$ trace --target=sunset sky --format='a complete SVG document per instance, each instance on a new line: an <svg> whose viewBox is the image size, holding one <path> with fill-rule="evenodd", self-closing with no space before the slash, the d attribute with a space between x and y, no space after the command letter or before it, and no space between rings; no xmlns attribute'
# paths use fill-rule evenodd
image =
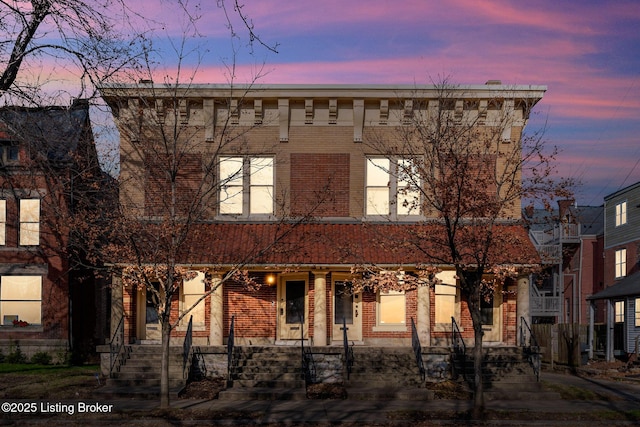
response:
<svg viewBox="0 0 640 427"><path fill-rule="evenodd" d="M241 50L238 60L237 82L248 81L259 68L265 74L258 83L285 84L297 83L314 84L429 84L446 77L458 84L482 84L489 80L501 80L503 84L523 84L546 85L548 89L529 125L532 130L547 125L546 138L561 149L558 161L559 174L583 181L576 196L579 205L601 205L604 196L640 180L640 0L584 0L567 2L555 0L446 0L242 0L243 10L252 20L256 32L266 44L277 45L277 54L254 43L254 56L248 54L246 34L236 18L235 28L241 39L235 43ZM231 41L222 14L215 1L203 1L204 7L197 9L201 17L197 22L199 38L188 45L199 48L187 58L186 64L198 64L196 83L226 83L230 72L221 63L231 63ZM155 46L160 50L165 74L173 74L177 63L175 49L187 27L171 2L160 0L137 0L132 6L153 21Z"/></svg>

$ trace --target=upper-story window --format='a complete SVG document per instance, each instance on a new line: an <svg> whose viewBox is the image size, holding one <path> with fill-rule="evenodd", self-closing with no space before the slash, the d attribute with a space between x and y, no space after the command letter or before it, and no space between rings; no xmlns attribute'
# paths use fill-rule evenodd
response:
<svg viewBox="0 0 640 427"><path fill-rule="evenodd" d="M626 270L626 257L627 259L626 249L620 249L615 251L615 277L618 278L626 276L627 271Z"/></svg>
<svg viewBox="0 0 640 427"><path fill-rule="evenodd" d="M623 225L627 223L627 201L623 201L615 205L615 225L618 226Z"/></svg>
<svg viewBox="0 0 640 427"><path fill-rule="evenodd" d="M0 141L0 166L15 164L19 162L19 147L10 141Z"/></svg>
<svg viewBox="0 0 640 427"><path fill-rule="evenodd" d="M270 157L221 157L219 161L220 182L219 205L219 213L223 215L250 216L259 215L272 215L274 211L274 159Z"/></svg>
<svg viewBox="0 0 640 427"><path fill-rule="evenodd" d="M22 246L30 246L39 245L40 241L40 199L21 199L19 207L19 244Z"/></svg>
<svg viewBox="0 0 640 427"><path fill-rule="evenodd" d="M365 212L366 216L390 216L394 218L412 215L420 215L420 194L416 187L417 176L415 160L399 158L374 158L367 158L366 177L366 201Z"/></svg>

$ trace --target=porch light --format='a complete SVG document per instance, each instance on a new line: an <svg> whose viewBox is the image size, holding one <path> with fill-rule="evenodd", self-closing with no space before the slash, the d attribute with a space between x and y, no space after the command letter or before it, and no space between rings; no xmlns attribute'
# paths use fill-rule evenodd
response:
<svg viewBox="0 0 640 427"><path fill-rule="evenodd" d="M270 273L265 276L265 281L268 286L274 286L276 283L276 278L275 274Z"/></svg>

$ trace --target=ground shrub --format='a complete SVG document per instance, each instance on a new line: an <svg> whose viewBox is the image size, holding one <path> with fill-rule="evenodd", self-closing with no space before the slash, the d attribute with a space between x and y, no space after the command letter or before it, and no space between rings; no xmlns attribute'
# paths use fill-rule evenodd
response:
<svg viewBox="0 0 640 427"><path fill-rule="evenodd" d="M42 351L41 352L37 352L33 354L30 360L31 364L50 365L52 362L52 358L50 354L46 352Z"/></svg>

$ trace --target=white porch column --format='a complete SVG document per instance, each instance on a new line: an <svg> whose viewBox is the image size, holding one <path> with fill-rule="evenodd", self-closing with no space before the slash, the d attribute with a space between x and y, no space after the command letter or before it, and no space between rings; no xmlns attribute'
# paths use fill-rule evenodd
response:
<svg viewBox="0 0 640 427"><path fill-rule="evenodd" d="M111 311L110 322L110 334L108 338L109 340L113 337L120 320L124 313L123 290L123 285L121 277L112 274L111 297L111 306L110 313Z"/></svg>
<svg viewBox="0 0 640 427"><path fill-rule="evenodd" d="M431 346L430 337L430 286L419 286L417 292L417 314L416 327L421 345L426 346Z"/></svg>
<svg viewBox="0 0 640 427"><path fill-rule="evenodd" d="M314 323L313 332L314 338L313 342L315 346L327 346L327 330L326 317L327 313L326 302L327 291L326 284L327 271L311 271L314 275L314 292L315 296L314 301Z"/></svg>
<svg viewBox="0 0 640 427"><path fill-rule="evenodd" d="M209 343L210 345L219 346L224 345L223 338L223 317L224 313L223 296L223 285L220 283L222 278L221 274L212 274L211 285L212 288L217 288L210 294L210 320Z"/></svg>
<svg viewBox="0 0 640 427"><path fill-rule="evenodd" d="M614 360L614 327L615 323L614 318L614 302L610 298L606 300L606 344L605 348L606 354L606 361L610 362Z"/></svg>
<svg viewBox="0 0 640 427"><path fill-rule="evenodd" d="M530 276L519 276L517 280L516 314L516 344L519 345L521 341L521 335L522 331L520 330L521 318L523 317L531 327L532 322L530 315Z"/></svg>

